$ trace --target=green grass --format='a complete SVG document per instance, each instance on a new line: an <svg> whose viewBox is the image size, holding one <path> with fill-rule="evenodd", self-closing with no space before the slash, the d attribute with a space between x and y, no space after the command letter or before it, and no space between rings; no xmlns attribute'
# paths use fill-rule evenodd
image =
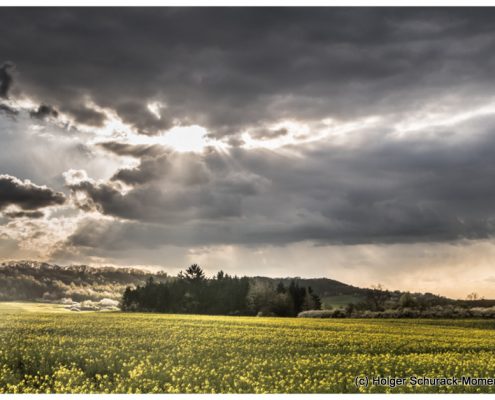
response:
<svg viewBox="0 0 495 400"><path fill-rule="evenodd" d="M109 313L88 312L84 313L62 312L55 306L21 303L0 304L0 393L305 393L390 392L495 392L494 386L404 386L393 388L382 386L355 387L354 380L357 375L407 377L412 375L434 377L469 375L483 377L495 377L495 320L388 320L271 318Z"/></svg>

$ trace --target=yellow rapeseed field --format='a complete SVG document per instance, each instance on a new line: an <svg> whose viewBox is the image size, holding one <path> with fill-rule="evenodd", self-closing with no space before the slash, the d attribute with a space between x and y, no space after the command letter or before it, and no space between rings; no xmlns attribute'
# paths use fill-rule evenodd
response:
<svg viewBox="0 0 495 400"><path fill-rule="evenodd" d="M355 377L462 377L495 377L495 321L382 320L265 318L109 313L88 312L84 313L38 311L34 312L2 310L0 306L0 393L272 393L393 392L494 392L495 386L418 386L404 385L393 388L379 385L355 386Z"/></svg>

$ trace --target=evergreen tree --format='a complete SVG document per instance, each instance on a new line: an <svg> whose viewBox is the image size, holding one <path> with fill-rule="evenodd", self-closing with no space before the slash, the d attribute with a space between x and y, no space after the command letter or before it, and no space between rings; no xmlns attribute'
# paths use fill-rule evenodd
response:
<svg viewBox="0 0 495 400"><path fill-rule="evenodd" d="M179 277L184 279L190 282L199 282L204 280L205 279L205 275L203 271L199 265L197 264L193 264L183 272L182 271L179 273Z"/></svg>
<svg viewBox="0 0 495 400"><path fill-rule="evenodd" d="M122 297L121 305L123 311L140 311L174 313L187 313L235 315L257 314L261 312L267 315L290 316L295 316L303 309L319 309L321 305L319 298L310 288L300 287L294 279L287 288L280 281L275 288L269 281L232 276L219 271L214 278L208 279L199 265L193 264L184 271L179 273L176 279L169 279L163 282L156 282L151 278L147 280L145 286L127 287Z"/></svg>

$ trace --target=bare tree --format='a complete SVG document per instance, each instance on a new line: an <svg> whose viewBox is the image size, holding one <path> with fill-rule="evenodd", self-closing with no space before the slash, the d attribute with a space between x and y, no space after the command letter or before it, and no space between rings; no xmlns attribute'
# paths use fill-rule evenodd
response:
<svg viewBox="0 0 495 400"><path fill-rule="evenodd" d="M479 299L479 295L475 292L473 292L467 295L467 300L474 301Z"/></svg>

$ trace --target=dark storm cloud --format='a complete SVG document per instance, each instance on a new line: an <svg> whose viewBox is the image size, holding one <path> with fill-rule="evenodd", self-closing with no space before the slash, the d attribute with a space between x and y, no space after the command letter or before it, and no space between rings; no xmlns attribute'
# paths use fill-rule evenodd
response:
<svg viewBox="0 0 495 400"><path fill-rule="evenodd" d="M8 99L10 90L13 83L13 78L10 71L14 68L14 64L10 62L4 62L0 67L0 99ZM2 113L11 117L18 115L18 110L4 103L0 103L0 116Z"/></svg>
<svg viewBox="0 0 495 400"><path fill-rule="evenodd" d="M280 194L280 212L274 206L265 207L263 214L272 219L273 223L267 223L261 231L253 231L248 241L264 241L284 243L309 239L326 243L387 243L437 241L450 241L462 238L487 238L495 234L495 190L491 182L495 168L491 156L495 150L495 141L491 133L475 139L467 138L458 141L454 139L447 146L443 141L393 140L367 143L358 153L351 149L333 149L322 146L305 154L305 166L301 163L291 166L289 161L283 162L260 156L252 157L241 151L236 154L236 161L247 164L253 173L265 173L265 177L271 181L273 193ZM478 130L465 124L465 131L477 136ZM298 210L300 217L290 215L288 210ZM484 120L484 124L494 126L495 121Z"/></svg>
<svg viewBox="0 0 495 400"><path fill-rule="evenodd" d="M23 210L36 210L44 207L63 204L65 201L65 197L62 193L54 191L48 187L35 185L29 181L22 181L15 177L8 175L0 175L0 211L11 205L17 206Z"/></svg>
<svg viewBox="0 0 495 400"><path fill-rule="evenodd" d="M13 82L13 78L10 72L10 70L14 67L13 63L9 62L5 62L0 67L0 98L8 98L9 92Z"/></svg>
<svg viewBox="0 0 495 400"><path fill-rule="evenodd" d="M103 214L131 220L162 223L180 223L195 219L210 218L219 219L240 216L241 196L235 193L220 195L208 188L180 189L173 191L166 191L150 185L137 187L124 194L120 191L118 186L110 183L96 183L88 181L84 181L69 186L73 193L85 194L87 198L77 201L77 205L84 210L98 210Z"/></svg>
<svg viewBox="0 0 495 400"><path fill-rule="evenodd" d="M86 106L82 104L75 104L71 105L62 105L61 110L71 115L75 120L78 123L91 126L100 127L104 124L106 117L104 113L98 111Z"/></svg>
<svg viewBox="0 0 495 400"><path fill-rule="evenodd" d="M146 104L141 100L139 101L128 101L115 105L115 109L120 117L126 122L135 128L138 133L146 135L153 135L162 130L166 130L172 127L173 123L171 117L166 115L160 115L160 118L151 113Z"/></svg>
<svg viewBox="0 0 495 400"><path fill-rule="evenodd" d="M88 105L88 99L100 106L112 109L143 134L152 134L176 124L199 124L208 128L213 136L233 135L246 128L259 128L279 119L292 118L312 121L327 117L344 119L364 115L402 112L443 96L456 94L476 101L494 92L493 82L495 9L383 8L148 8L116 9L98 8L4 9L0 18L0 36L10 38L0 44L0 52L15 61L22 74L20 84L25 92L74 116L78 122L97 126L103 123L105 115ZM163 104L160 120L148 110L147 104L158 101Z"/></svg>
<svg viewBox="0 0 495 400"><path fill-rule="evenodd" d="M49 117L55 117L55 119L58 115L58 111L49 105L41 104L37 109L33 110L30 111L30 116L38 119L43 120Z"/></svg>
<svg viewBox="0 0 495 400"><path fill-rule="evenodd" d="M143 248L151 249L166 245L190 246L201 245L205 243L223 243L223 238L228 232L236 234L227 228L215 227L208 224L204 224L195 228L184 226L172 227L165 225L150 224L127 221L112 221L88 218L80 223L74 233L67 238L65 245L86 248L100 249L104 251L109 250L117 250ZM208 241L203 235L208 232Z"/></svg>

